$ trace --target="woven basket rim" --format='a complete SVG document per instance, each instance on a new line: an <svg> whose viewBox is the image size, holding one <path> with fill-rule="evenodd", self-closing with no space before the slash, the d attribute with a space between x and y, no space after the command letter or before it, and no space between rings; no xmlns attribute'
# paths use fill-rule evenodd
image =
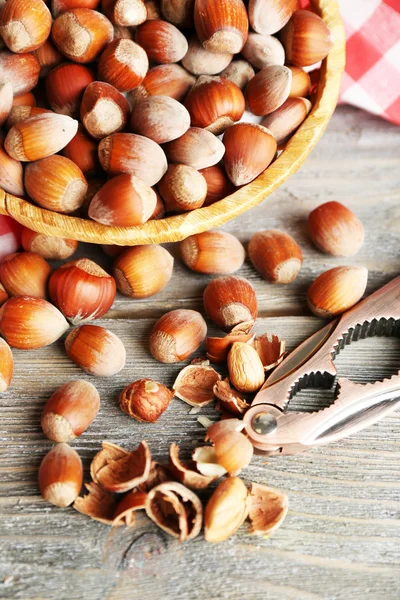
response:
<svg viewBox="0 0 400 600"><path fill-rule="evenodd" d="M200 208L184 214L146 222L144 225L133 227L119 227L103 225L89 220L56 213L36 206L25 200L7 193L0 189L0 214L8 215L23 225L46 235L61 237L92 243L130 246L180 241L188 236L218 227L260 203L300 167L317 143L324 131L336 106L340 88L341 79L345 64L345 34L336 0L314 0L313 5L333 33L334 43L329 54L322 64L317 96L311 112L298 130L292 137L279 157L255 180L239 189L229 196L205 208Z"/></svg>

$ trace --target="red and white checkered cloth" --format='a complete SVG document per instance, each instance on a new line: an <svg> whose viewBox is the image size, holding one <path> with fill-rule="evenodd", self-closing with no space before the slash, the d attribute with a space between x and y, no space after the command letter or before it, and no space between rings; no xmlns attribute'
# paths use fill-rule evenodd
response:
<svg viewBox="0 0 400 600"><path fill-rule="evenodd" d="M400 125L400 0L339 0L341 15L345 26L347 42L346 51L346 68L343 76L340 97L340 102L354 105ZM303 6L310 3L305 0L301 0Z"/></svg>

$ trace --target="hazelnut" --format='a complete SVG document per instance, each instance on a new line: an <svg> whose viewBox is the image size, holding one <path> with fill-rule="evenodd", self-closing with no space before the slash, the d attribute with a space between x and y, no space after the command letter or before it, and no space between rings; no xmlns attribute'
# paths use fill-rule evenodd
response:
<svg viewBox="0 0 400 600"><path fill-rule="evenodd" d="M46 404L42 413L41 424L44 433L48 439L57 442L68 442L84 433L93 421L98 412L100 404L100 398L96 389L91 383L81 380L75 380L65 384L56 390Z"/></svg>
<svg viewBox="0 0 400 600"><path fill-rule="evenodd" d="M253 265L263 278L275 283L290 283L295 280L301 268L303 260L303 256L300 248L293 238L289 235L283 232L276 230L267 230L258 232L251 237L248 250L251 261Z"/></svg>
<svg viewBox="0 0 400 600"><path fill-rule="evenodd" d="M207 330L206 324L202 316L197 311L182 309L178 309L169 312L164 315L157 321L152 330L149 341L150 351L154 358L164 363L173 363L183 361L196 351L206 336Z"/></svg>
<svg viewBox="0 0 400 600"><path fill-rule="evenodd" d="M227 361L230 381L239 392L257 392L262 386L265 379L264 367L260 357L256 350L250 344L241 342L234 342L228 354Z"/></svg>
<svg viewBox="0 0 400 600"><path fill-rule="evenodd" d="M235 191L235 187L229 179L222 164L217 164L210 167L200 170L200 172L206 180L207 186L207 195L205 200L203 206L208 206L230 195Z"/></svg>
<svg viewBox="0 0 400 600"><path fill-rule="evenodd" d="M158 19L149 20L139 26L136 31L136 41L145 51L149 59L154 62L163 64L170 63L177 63L186 55L188 48L188 44L184 35L171 23Z"/></svg>
<svg viewBox="0 0 400 600"><path fill-rule="evenodd" d="M253 446L247 437L241 432L245 426L244 422L238 419L228 418L212 425L207 429L206 441L212 441L218 463L231 475L237 475L244 468L250 464L253 454Z"/></svg>
<svg viewBox="0 0 400 600"><path fill-rule="evenodd" d="M142 82L148 70L149 64L147 55L143 48L130 39L116 39L109 44L100 57L98 65L98 78L112 85L121 92L126 92L134 89Z"/></svg>
<svg viewBox="0 0 400 600"><path fill-rule="evenodd" d="M147 13L146 6L142 0L102 0L102 9L105 15L110 19L112 23L119 26L132 27L136 26L144 22L147 18Z"/></svg>
<svg viewBox="0 0 400 600"><path fill-rule="evenodd" d="M335 256L353 256L358 253L364 241L364 229L362 224L355 214L349 209L341 203L334 201L323 203L310 213L308 219L308 230L311 238L314 243L319 249L328 254Z"/></svg>
<svg viewBox="0 0 400 600"><path fill-rule="evenodd" d="M85 90L89 84L95 81L94 75L91 69L84 65L64 63L51 70L46 78L46 96L51 107L54 112L76 118L79 116L79 109L82 99Z"/></svg>
<svg viewBox="0 0 400 600"><path fill-rule="evenodd" d="M197 34L204 47L208 50L215 52L236 54L242 50L247 38L249 26L246 7L242 0L220 0L216 2L213 0L196 0L194 12L194 21Z"/></svg>
<svg viewBox="0 0 400 600"><path fill-rule="evenodd" d="M160 383L155 382L150 379L141 379L130 384L121 392L119 400L121 409L130 416L141 422L147 422L152 423L157 421L162 414L168 407L173 396L173 392Z"/></svg>
<svg viewBox="0 0 400 600"><path fill-rule="evenodd" d="M54 342L66 332L69 326L63 315L58 309L48 302L40 298L23 296L21 297L13 297L6 301L0 309L0 333L4 337L11 347L27 350L36 349L46 346Z"/></svg>
<svg viewBox="0 0 400 600"><path fill-rule="evenodd" d="M277 146L276 140L268 129L260 125L252 123L243 122L234 124L225 131L223 138L223 143L225 148L225 152L223 160L228 177L235 186L240 186L251 182L266 169L275 157Z"/></svg>
<svg viewBox="0 0 400 600"><path fill-rule="evenodd" d="M204 517L204 533L206 541L211 542L220 542L225 540L235 533L246 519L249 511L249 503L248 490L242 481L237 477L229 477L220 483L213 493L206 506Z"/></svg>
<svg viewBox="0 0 400 600"><path fill-rule="evenodd" d="M248 12L250 24L254 31L267 35L276 33L284 27L290 18L293 12L298 7L298 0L249 0Z"/></svg>
<svg viewBox="0 0 400 600"><path fill-rule="evenodd" d="M150 138L159 144L162 144L178 138L184 134L190 127L190 115L186 108L179 102L173 98L166 96L151 95L140 100L136 103L131 115L130 123L131 129L134 133L140 134Z"/></svg>
<svg viewBox="0 0 400 600"><path fill-rule="evenodd" d="M0 84L0 128L4 124L6 120L7 120L12 109L13 99L13 92L12 85L8 82L6 83Z"/></svg>
<svg viewBox="0 0 400 600"><path fill-rule="evenodd" d="M184 135L177 139L170 142L163 147L170 162L184 164L192 167L197 170L204 169L218 163L224 155L225 148L222 142L214 135L209 131L196 127L190 127Z"/></svg>
<svg viewBox="0 0 400 600"><path fill-rule="evenodd" d="M24 196L23 168L21 162L10 157L4 148L4 140L0 138L0 176L1 186L4 191L14 195L20 196Z"/></svg>
<svg viewBox="0 0 400 600"><path fill-rule="evenodd" d="M311 102L305 98L293 98L289 97L279 108L265 117L264 118L261 123L264 127L268 128L276 140L278 145L285 143L289 136L293 134L306 118L312 107Z"/></svg>
<svg viewBox="0 0 400 600"><path fill-rule="evenodd" d="M63 156L58 155L54 155L28 164L25 170L25 188L30 197L38 204L44 208L61 213L70 213L81 207L85 199L88 187L87 181L79 167L75 163Z"/></svg>
<svg viewBox="0 0 400 600"><path fill-rule="evenodd" d="M110 309L114 301L116 293L116 284L114 278L105 271L98 265L89 259L84 258L65 263L53 272L49 280L49 293L51 300L74 325L82 321L100 318Z"/></svg>
<svg viewBox="0 0 400 600"><path fill-rule="evenodd" d="M33 53L38 62L40 66L40 77L42 78L47 76L50 70L54 69L57 66L62 62L63 58L60 52L56 48L52 42L50 38L48 38L43 45L42 45L35 51Z"/></svg>
<svg viewBox="0 0 400 600"><path fill-rule="evenodd" d="M125 295L135 298L146 298L154 295L163 289L168 283L172 275L174 259L170 253L164 248L158 245L144 245L126 249L123 253L116 258L113 271L119 291Z"/></svg>
<svg viewBox="0 0 400 600"><path fill-rule="evenodd" d="M125 133L114 133L101 140L98 150L101 166L108 174L112 176L123 173L128 173L142 180L150 186L154 185L160 180L167 170L167 160L162 148L152 140L140 135Z"/></svg>
<svg viewBox="0 0 400 600"><path fill-rule="evenodd" d="M331 32L323 20L314 12L307 10L295 10L290 19L281 32L281 39L284 45L287 62L299 67L310 66L324 59L329 52L333 44L333 37Z"/></svg>
<svg viewBox="0 0 400 600"><path fill-rule="evenodd" d="M0 84L11 83L14 95L17 96L33 89L37 84L39 78L40 66L38 61L33 54L27 53L17 54L7 51L0 51Z"/></svg>
<svg viewBox="0 0 400 600"><path fill-rule="evenodd" d="M39 483L40 491L44 499L52 504L59 507L66 507L73 503L80 493L83 481L83 470L81 460L77 452L64 442L53 447L42 460L39 470Z"/></svg>
<svg viewBox="0 0 400 600"><path fill-rule="evenodd" d="M17 123L9 130L4 143L4 147L10 156L16 160L27 161L36 161L50 156L62 150L75 135L78 128L78 122L67 116L53 113L43 113L23 121Z"/></svg>
<svg viewBox="0 0 400 600"><path fill-rule="evenodd" d="M171 23L183 29L193 28L194 22L194 18L193 16L195 0L161 0L161 10L164 18Z"/></svg>
<svg viewBox="0 0 400 600"><path fill-rule="evenodd" d="M364 267L350 267L340 266L331 269L319 275L309 288L307 296L308 304L310 309L316 316L329 319L341 314L349 309L357 303L362 297L366 289L368 274L368 270Z"/></svg>
<svg viewBox="0 0 400 600"><path fill-rule="evenodd" d="M90 203L88 211L88 216L95 221L108 225L128 227L142 224L151 218L154 212L157 202L157 198L154 190L140 179L133 175L123 174L108 180L93 197Z"/></svg>
<svg viewBox="0 0 400 600"><path fill-rule="evenodd" d="M245 108L245 102L243 94L238 86L225 78L205 76L200 76L195 84L188 94L185 101L185 105L189 112L192 126L204 128L216 135L223 133L227 127L240 120L243 115Z"/></svg>
<svg viewBox="0 0 400 600"><path fill-rule="evenodd" d="M50 33L52 24L52 19L50 11L42 0L8 0L0 14L0 34L4 42L12 52L17 53L31 52L38 49L43 44L44 44Z"/></svg>
<svg viewBox="0 0 400 600"><path fill-rule="evenodd" d="M212 280L205 289L203 297L204 306L210 318L217 326L226 331L229 331L238 324L256 319L258 311L256 295L253 287L247 279L236 276L224 276Z"/></svg>
<svg viewBox="0 0 400 600"><path fill-rule="evenodd" d="M112 133L123 130L126 126L130 110L129 104L125 97L118 90L108 83L98 82L92 82L87 86L82 99L80 110L80 114L82 122L89 134L96 139L100 139Z"/></svg>
<svg viewBox="0 0 400 600"><path fill-rule="evenodd" d="M249 62L243 59L239 59L233 61L221 72L219 76L230 81L234 83L242 90L244 89L250 80L254 77L255 73L253 68Z"/></svg>
<svg viewBox="0 0 400 600"><path fill-rule="evenodd" d="M97 11L86 8L75 8L63 13L55 19L52 29L52 39L59 51L69 59L79 63L89 63L96 59L105 47L112 41L114 33L112 24L104 15Z"/></svg>
<svg viewBox="0 0 400 600"><path fill-rule="evenodd" d="M62 155L69 159L77 165L85 176L93 175L100 170L100 164L98 154L98 142L88 135L82 125L79 125L77 133L75 135L62 151Z"/></svg>
<svg viewBox="0 0 400 600"><path fill-rule="evenodd" d="M245 251L239 240L229 233L217 230L210 231L190 236L181 242L179 247L182 260L189 268L200 273L221 275L232 273L238 270L243 265L245 258Z"/></svg>
<svg viewBox="0 0 400 600"><path fill-rule="evenodd" d="M10 347L4 339L0 338L0 392L3 392L7 390L11 383L13 372L14 362L12 353Z"/></svg>
<svg viewBox="0 0 400 600"><path fill-rule="evenodd" d="M188 51L181 61L183 66L188 71L196 75L214 75L219 73L231 63L233 57L233 53L222 53L210 50L205 48L198 39L197 36L192 36L189 40Z"/></svg>
<svg viewBox="0 0 400 600"><path fill-rule="evenodd" d="M246 97L249 110L255 115L260 116L264 116L271 113L281 106L289 96L291 88L292 73L288 67L280 65L271 65L264 68L255 75L249 82L246 88Z"/></svg>
<svg viewBox="0 0 400 600"><path fill-rule="evenodd" d="M181 66L174 63L163 65L158 65L150 69L139 86L130 93L134 105L140 100L149 96L168 96L180 102L182 102L190 89L194 84L196 80L194 76Z"/></svg>
<svg viewBox="0 0 400 600"><path fill-rule="evenodd" d="M271 35L264 35L254 32L250 32L245 45L242 51L242 55L246 58L253 67L260 70L268 66L275 65L284 65L285 59L285 54L284 49L280 41L275 37Z"/></svg>
<svg viewBox="0 0 400 600"><path fill-rule="evenodd" d="M70 332L65 341L65 348L70 359L85 371L93 375L104 377L114 375L123 369L125 365L126 353L125 348L120 338L110 331L102 327L91 325L81 325Z"/></svg>
<svg viewBox="0 0 400 600"><path fill-rule="evenodd" d="M168 168L167 172L158 184L158 189L164 202L166 211L180 213L199 208L203 205L207 192L207 185L205 179L202 174L192 167L184 164L171 164Z"/></svg>
<svg viewBox="0 0 400 600"><path fill-rule="evenodd" d="M31 230L26 227L23 227L21 235L21 243L24 250L28 252L33 252L38 254L48 260L64 260L70 257L76 250L78 246L78 242L74 240L50 236L47 236Z"/></svg>
<svg viewBox="0 0 400 600"><path fill-rule="evenodd" d="M2 261L0 265L0 280L9 296L28 296L40 298L45 298L47 282L52 270L50 266L43 257L38 254L31 252L21 252L7 255Z"/></svg>
<svg viewBox="0 0 400 600"><path fill-rule="evenodd" d="M292 78L291 89L288 97L306 97L310 94L311 88L311 82L309 73L308 73L299 67L289 65L288 67L292 73Z"/></svg>

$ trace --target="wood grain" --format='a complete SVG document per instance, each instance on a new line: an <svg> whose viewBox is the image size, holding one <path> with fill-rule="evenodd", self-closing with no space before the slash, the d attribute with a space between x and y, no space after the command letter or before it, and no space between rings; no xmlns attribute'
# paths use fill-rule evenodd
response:
<svg viewBox="0 0 400 600"><path fill-rule="evenodd" d="M209 279L189 272L178 261L169 287L155 298L139 302L119 297L109 314L99 322L121 336L127 349L127 367L113 379L90 378L68 360L61 342L34 352L14 351L16 366L12 388L0 398L0 598L62 600L171 600L248 599L344 600L397 599L399 595L400 555L400 417L398 412L352 437L294 457L255 457L242 478L282 488L289 494L290 512L281 529L268 539L250 537L246 524L233 539L218 545L207 544L201 537L183 545L167 537L141 514L134 531L112 530L69 509L60 510L42 501L37 486L37 468L51 443L44 440L40 428L40 413L48 396L61 384L78 376L96 383L101 395L101 411L90 429L71 445L81 454L86 468L104 438L130 448L147 438L154 457L165 460L169 443L179 442L184 456L203 441L204 431L190 407L176 399L156 425L138 424L118 409L118 393L128 382L146 375L170 385L181 367L157 364L149 355L146 340L155 318L172 307L200 307L202 290ZM307 287L318 272L337 264L365 264L370 270L368 290L372 291L399 273L400 259L400 175L394 159L399 155L400 136L396 127L348 107L337 110L324 137L303 168L263 204L224 227L246 243L256 229L276 227L292 233L303 248L305 261L298 280L290 286L273 286L262 281L247 263L239 272L253 281L259 300L261 317L256 330L280 334L292 348L320 327L322 322L308 315L304 299ZM336 259L320 254L310 245L304 224L309 211L324 200L338 199L358 213L366 228L366 244L352 261ZM337 359L339 374L363 383L392 375L400 364L400 341L376 338L350 345ZM327 405L333 397L328 392L302 392L292 402L291 409L308 410ZM105 264L98 250L82 247L80 253L90 253ZM218 418L213 406L200 411L211 419Z"/></svg>

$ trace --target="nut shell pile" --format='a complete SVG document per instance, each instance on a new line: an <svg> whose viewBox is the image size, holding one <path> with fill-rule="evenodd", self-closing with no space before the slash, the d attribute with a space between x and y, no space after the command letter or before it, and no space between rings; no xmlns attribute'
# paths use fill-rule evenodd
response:
<svg viewBox="0 0 400 600"><path fill-rule="evenodd" d="M173 2L53 0L48 8L42 0L8 0L0 13L0 35L5 46L0 52L0 123L6 130L0 153L0 188L56 213L78 215L108 226L134 227L161 216L195 210L220 200L236 188L252 181L268 167L311 110L309 76L302 68L319 62L328 54L333 40L322 18L308 10L297 10L296 2L255 0L246 5L242 0L197 0Z"/></svg>

